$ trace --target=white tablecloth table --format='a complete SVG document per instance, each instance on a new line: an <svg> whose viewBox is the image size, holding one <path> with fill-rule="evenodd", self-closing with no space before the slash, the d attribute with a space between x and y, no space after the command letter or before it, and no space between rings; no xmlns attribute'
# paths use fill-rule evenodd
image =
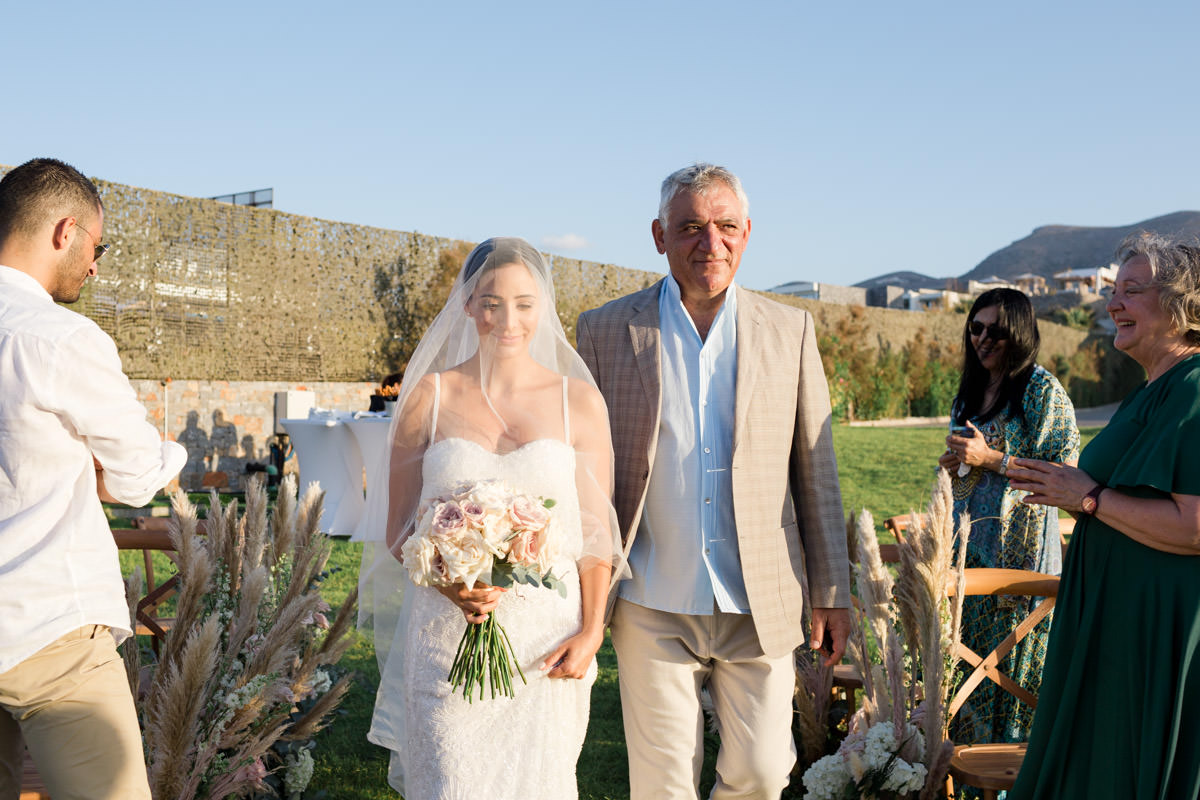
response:
<svg viewBox="0 0 1200 800"><path fill-rule="evenodd" d="M363 522L365 503L363 488L363 459L356 439L345 422L349 414L334 417L316 416L305 419L286 419L280 420L293 444L300 467L299 486L301 496L311 482L318 482L325 493L321 530L331 536L352 536Z"/></svg>
<svg viewBox="0 0 1200 800"><path fill-rule="evenodd" d="M362 461L366 470L366 493L369 498L374 491L387 491L387 477L383 472L383 459L387 451L390 417L374 416L361 416L343 421L352 434L358 445ZM351 540L360 541L366 539L366 514L364 513Z"/></svg>

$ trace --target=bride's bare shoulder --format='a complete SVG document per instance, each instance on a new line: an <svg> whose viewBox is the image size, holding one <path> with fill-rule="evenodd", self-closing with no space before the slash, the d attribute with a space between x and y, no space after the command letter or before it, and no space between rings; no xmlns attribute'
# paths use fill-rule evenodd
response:
<svg viewBox="0 0 1200 800"><path fill-rule="evenodd" d="M597 388L587 381L577 378L569 378L568 387L568 396L572 423L604 425L607 429L608 423L607 408L603 397Z"/></svg>
<svg viewBox="0 0 1200 800"><path fill-rule="evenodd" d="M421 378L411 390L403 405L397 412L400 416L396 423L396 442L405 446L417 446L423 443L427 435L435 394L435 378L433 374L427 374Z"/></svg>

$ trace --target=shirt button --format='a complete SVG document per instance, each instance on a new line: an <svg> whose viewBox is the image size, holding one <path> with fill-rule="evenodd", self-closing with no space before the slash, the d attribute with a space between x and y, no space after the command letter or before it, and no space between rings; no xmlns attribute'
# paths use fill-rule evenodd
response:
<svg viewBox="0 0 1200 800"><path fill-rule="evenodd" d="M711 449L707 447L705 447L703 451L705 454L709 454L711 453Z"/></svg>
<svg viewBox="0 0 1200 800"><path fill-rule="evenodd" d="M711 504L711 498L705 498L704 501L705 504Z"/></svg>

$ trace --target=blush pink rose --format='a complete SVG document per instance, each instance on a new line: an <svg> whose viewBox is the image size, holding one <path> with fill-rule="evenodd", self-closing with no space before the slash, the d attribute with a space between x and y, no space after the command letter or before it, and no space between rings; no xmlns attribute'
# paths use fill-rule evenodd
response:
<svg viewBox="0 0 1200 800"><path fill-rule="evenodd" d="M544 529L550 518L549 511L541 504L526 496L517 496L512 502L509 513L515 527L534 531Z"/></svg>
<svg viewBox="0 0 1200 800"><path fill-rule="evenodd" d="M433 536L447 538L460 534L466 527L466 518L459 504L453 500L439 504L435 507L431 524L431 532Z"/></svg>
<svg viewBox="0 0 1200 800"><path fill-rule="evenodd" d="M538 549L539 544L537 534L528 530L523 530L516 533L509 543L510 547L508 558L510 562L527 566L537 563Z"/></svg>
<svg viewBox="0 0 1200 800"><path fill-rule="evenodd" d="M459 502L460 509L469 524L477 529L482 527L486 514L486 509L477 501L471 497Z"/></svg>

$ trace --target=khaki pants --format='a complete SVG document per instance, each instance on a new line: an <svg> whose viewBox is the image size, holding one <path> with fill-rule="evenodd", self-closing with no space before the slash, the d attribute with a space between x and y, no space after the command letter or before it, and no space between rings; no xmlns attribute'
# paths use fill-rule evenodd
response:
<svg viewBox="0 0 1200 800"><path fill-rule="evenodd" d="M14 800L19 796L23 737L45 785L54 800L150 800L150 795L138 722L124 667L107 626L88 625L62 637L0 675L0 800Z"/></svg>
<svg viewBox="0 0 1200 800"><path fill-rule="evenodd" d="M795 671L792 657L769 658L762 653L751 616L738 614L686 615L657 611L618 599L611 620L612 641L617 654L632 800L696 800L703 758L703 718L699 690L707 685L719 723L721 744L716 763L717 780L710 796L713 800L751 799L778 800L797 757L791 729Z"/></svg>

